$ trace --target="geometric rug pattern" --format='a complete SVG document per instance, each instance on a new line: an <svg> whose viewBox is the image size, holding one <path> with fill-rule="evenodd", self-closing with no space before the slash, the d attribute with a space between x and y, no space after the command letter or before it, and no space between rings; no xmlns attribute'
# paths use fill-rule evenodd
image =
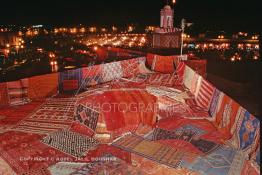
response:
<svg viewBox="0 0 262 175"><path fill-rule="evenodd" d="M95 161L91 163L89 163L83 166L76 171L70 174L71 175L116 175L140 175L144 174L140 168L132 166L132 165L120 159L109 154L107 154L98 158L102 161Z"/></svg>
<svg viewBox="0 0 262 175"><path fill-rule="evenodd" d="M67 162L59 162L49 167L48 169L52 175L68 175L78 170L82 167L88 163L83 163Z"/></svg>
<svg viewBox="0 0 262 175"><path fill-rule="evenodd" d="M152 134L153 135L152 138L154 140L168 140L172 139L185 141L192 144L192 145L203 153L206 154L213 151L219 147L221 145L219 145L214 142L202 139L201 140L201 135L206 133L205 132L205 131L191 125L184 125L184 126L175 130L171 131L166 130L159 128L155 128Z"/></svg>
<svg viewBox="0 0 262 175"><path fill-rule="evenodd" d="M182 159L185 155L186 153L179 150L173 147L156 142L145 140L141 137L133 134L128 134L114 141L112 144L114 146L124 150L141 156L159 163L162 164L166 165L173 168L177 168L180 164Z"/></svg>
<svg viewBox="0 0 262 175"><path fill-rule="evenodd" d="M40 134L46 134L62 129L68 128L73 120L74 109L75 101L76 103L76 98L51 98L53 99L48 99L46 102L30 115L19 123L18 124L13 130L18 131L33 133Z"/></svg>
<svg viewBox="0 0 262 175"><path fill-rule="evenodd" d="M53 133L42 139L42 142L50 146L59 150L75 157L80 157L85 156L86 153L90 150L94 148L98 145L98 141L92 138L85 136L81 135L77 133L66 130L60 130L60 131Z"/></svg>

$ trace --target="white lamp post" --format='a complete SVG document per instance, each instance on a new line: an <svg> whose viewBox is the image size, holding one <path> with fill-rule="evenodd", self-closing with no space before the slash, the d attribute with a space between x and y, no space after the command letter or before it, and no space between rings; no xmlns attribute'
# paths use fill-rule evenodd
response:
<svg viewBox="0 0 262 175"><path fill-rule="evenodd" d="M183 53L183 39L184 33L186 22L185 18L184 20L183 18L181 21L181 27L182 31L181 38L181 53L180 53L182 57Z"/></svg>

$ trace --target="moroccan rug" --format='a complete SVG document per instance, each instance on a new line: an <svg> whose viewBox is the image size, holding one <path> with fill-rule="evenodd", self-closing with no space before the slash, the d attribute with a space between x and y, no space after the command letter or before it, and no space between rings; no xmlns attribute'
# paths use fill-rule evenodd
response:
<svg viewBox="0 0 262 175"><path fill-rule="evenodd" d="M155 54L154 59L152 63L151 70L154 70L152 71L163 73L170 74L175 72L174 59L176 58L173 56L164 56L156 55Z"/></svg>
<svg viewBox="0 0 262 175"><path fill-rule="evenodd" d="M186 105L174 100L173 99L172 103L166 105L166 102L167 98L163 99L164 98L160 98L158 102L159 102L159 108L158 113L161 117L162 118L173 118L177 117L190 118L196 118L192 113L192 112L191 108Z"/></svg>
<svg viewBox="0 0 262 175"><path fill-rule="evenodd" d="M53 95L57 94L58 90L58 73L54 73L50 74L43 75L31 77L30 76L29 81L28 94L29 98L34 100L39 99L44 99Z"/></svg>
<svg viewBox="0 0 262 175"><path fill-rule="evenodd" d="M79 68L79 69L64 71L65 72L60 72L58 78L59 92L61 93L65 91L69 91L76 90L81 86L82 74L82 69Z"/></svg>
<svg viewBox="0 0 262 175"><path fill-rule="evenodd" d="M139 60L137 59L131 59L127 60L124 60L120 62L121 64L121 65L123 72L123 77L131 77L136 76L139 72Z"/></svg>
<svg viewBox="0 0 262 175"><path fill-rule="evenodd" d="M145 74L140 73L138 74L134 77L130 78L131 83L132 82L141 83L145 83L146 81L150 76L150 74L147 74L143 73Z"/></svg>
<svg viewBox="0 0 262 175"><path fill-rule="evenodd" d="M43 137L36 134L32 134L20 132L16 132L12 131L13 132L8 132L0 135L0 157L5 160L16 173L23 173L34 170L45 168L63 159L67 159L68 161L73 160L73 157L67 155L42 143L39 140Z"/></svg>
<svg viewBox="0 0 262 175"><path fill-rule="evenodd" d="M60 130L60 131L53 133L42 139L41 141L46 144L63 152L73 156L76 157L81 157L85 156L88 151L93 149L98 145L98 141L92 138L73 132L66 130Z"/></svg>
<svg viewBox="0 0 262 175"><path fill-rule="evenodd" d="M189 142L193 145L198 149L205 154L207 154L215 150L216 149L217 149L221 146L219 145L214 142L202 139L194 139L194 138Z"/></svg>
<svg viewBox="0 0 262 175"><path fill-rule="evenodd" d="M155 104L156 100L156 97L150 94L143 90L123 89L117 89L115 90L111 90L91 95L87 95L87 96L78 101L78 105L84 105L101 112L101 115L104 117L107 130L112 131L122 128L129 125L137 125L141 123L146 124L152 126L156 121L156 116L157 108Z"/></svg>
<svg viewBox="0 0 262 175"><path fill-rule="evenodd" d="M15 125L0 125L0 134L3 133L10 131L11 129L15 127Z"/></svg>
<svg viewBox="0 0 262 175"><path fill-rule="evenodd" d="M243 152L235 150L229 147L220 147L220 148L205 156L200 156L192 162L188 162L186 159L182 160L181 167L190 169L198 172L202 175L211 175L209 174L216 175L236 175L241 174L241 171L244 165L246 158Z"/></svg>
<svg viewBox="0 0 262 175"><path fill-rule="evenodd" d="M31 170L23 173L20 175L51 175L50 171L46 168L41 168L39 169Z"/></svg>
<svg viewBox="0 0 262 175"><path fill-rule="evenodd" d="M178 89L165 87L161 86L147 86L146 88L147 92L158 97L167 97L173 100L175 100L181 103L185 103L185 100L183 99L189 98L189 96L186 92L182 92L182 91Z"/></svg>
<svg viewBox="0 0 262 175"><path fill-rule="evenodd" d="M214 118L219 109L220 104L219 103L221 102L221 98L222 99L224 94L219 90L217 89L215 89L211 102L210 106L209 111L208 111L210 115L213 119L214 121Z"/></svg>
<svg viewBox="0 0 262 175"><path fill-rule="evenodd" d="M219 109L215 117L215 121L214 122L218 129L218 131L223 132L224 134L228 139L231 138L236 128L236 124L240 116L240 114L241 108L239 104L226 95L224 95L222 101L221 99L221 104Z"/></svg>
<svg viewBox="0 0 262 175"><path fill-rule="evenodd" d="M0 83L0 106L8 105L9 101L8 97L7 84L8 83Z"/></svg>
<svg viewBox="0 0 262 175"><path fill-rule="evenodd" d="M103 82L102 75L102 66L100 65L95 65L93 66L82 68L82 81L83 83L81 88L85 90L89 89L89 87L94 86Z"/></svg>
<svg viewBox="0 0 262 175"><path fill-rule="evenodd" d="M185 153L167 145L163 145L163 144L146 140L141 137L132 134L128 134L124 136L113 142L112 145L120 148L127 151L141 156L157 162L171 167L176 168L179 166L180 162L183 157Z"/></svg>
<svg viewBox="0 0 262 175"><path fill-rule="evenodd" d="M3 120L0 120L0 126L3 125L17 125L20 121L24 119L30 114L38 108L44 102L40 101L35 101L37 102L32 102L28 104L17 106L7 106L3 108L1 108L0 113L1 116L5 116L6 117L1 119Z"/></svg>
<svg viewBox="0 0 262 175"><path fill-rule="evenodd" d="M172 87L177 86L181 86L181 84L179 78L176 74L172 73L174 74L168 74L154 73L150 73L152 74L148 74L148 77L146 81L144 82L148 85L161 86Z"/></svg>
<svg viewBox="0 0 262 175"><path fill-rule="evenodd" d="M15 173L5 160L3 160L0 156L0 174L3 175L11 175L15 174Z"/></svg>
<svg viewBox="0 0 262 175"><path fill-rule="evenodd" d="M99 114L100 113L88 107L86 107L82 105L78 105L76 110L76 114L74 118L74 120L79 121L81 123L82 123L86 126L90 128L94 131L95 131L97 125Z"/></svg>
<svg viewBox="0 0 262 175"><path fill-rule="evenodd" d="M16 131L28 132L33 133L46 134L62 129L68 128L73 120L74 111L74 107L76 100L75 98L51 98L53 99L49 99L40 107L33 113L19 123L14 129Z"/></svg>
<svg viewBox="0 0 262 175"><path fill-rule="evenodd" d="M215 88L211 83L210 84L207 80L203 79L202 78L199 90L197 94L196 95L196 100L195 98L197 105L206 110L208 110L210 106L211 101L213 96L214 90L215 92Z"/></svg>
<svg viewBox="0 0 262 175"><path fill-rule="evenodd" d="M28 79L20 79L22 80L11 82L7 82L7 89L9 101L9 104L12 106L19 105L23 105L30 102L31 101L28 97L28 88L29 84L28 83Z"/></svg>
<svg viewBox="0 0 262 175"><path fill-rule="evenodd" d="M5 116L1 116L0 114L0 120L7 118Z"/></svg>
<svg viewBox="0 0 262 175"><path fill-rule="evenodd" d="M193 81L194 75L195 74L196 74L194 70L187 66L185 66L185 68L183 78L183 82L185 87L189 89L191 88L191 85Z"/></svg>
<svg viewBox="0 0 262 175"><path fill-rule="evenodd" d="M241 175L260 175L260 166L256 167L257 166L254 166L252 162L247 160L246 162L245 160L244 166L241 171Z"/></svg>
<svg viewBox="0 0 262 175"><path fill-rule="evenodd" d="M133 166L140 169L142 172L143 173L139 175L199 175L199 173L193 171L188 169L179 167L180 168L171 168L169 167L158 163L150 160L146 158L139 156L135 154L132 154L132 166Z"/></svg>
<svg viewBox="0 0 262 175"><path fill-rule="evenodd" d="M103 64L102 67L102 76L103 82L106 82L111 81L115 79L119 79L119 78L123 77L123 71L121 65L121 63L119 62L113 62L111 63Z"/></svg>
<svg viewBox="0 0 262 175"><path fill-rule="evenodd" d="M202 139L201 138L202 135L206 134L206 131L203 130L192 125L184 125L184 126L175 130L170 131L159 128L155 128L152 135L153 135L152 138L154 140L170 140L170 141L174 139L179 140L185 141L191 144L196 148L202 152L203 154L207 154L218 148L220 145L214 142Z"/></svg>
<svg viewBox="0 0 262 175"><path fill-rule="evenodd" d="M123 175L134 174L141 175L143 174L141 170L141 169L134 167L120 159L115 157L107 153L103 155L105 156L95 158L97 160L90 163L89 163L80 168L76 171L70 174L71 175L96 175L116 174Z"/></svg>
<svg viewBox="0 0 262 175"><path fill-rule="evenodd" d="M48 169L52 175L68 175L74 172L75 172L81 168L85 165L87 165L87 163L83 163L67 162L59 162L49 167Z"/></svg>
<svg viewBox="0 0 262 175"><path fill-rule="evenodd" d="M234 133L233 132L233 137L226 143L228 144L234 148L242 150L248 154L255 152L258 146L259 146L260 134L260 121L251 114L245 109L241 107L240 107L238 116L239 115L238 119L236 123L231 129Z"/></svg>
<svg viewBox="0 0 262 175"><path fill-rule="evenodd" d="M153 140L157 140L174 139L179 139L187 141L189 141L194 137L199 137L207 132L205 132L205 131L192 125L184 125L184 126L172 131L166 130L159 128L155 128L153 134Z"/></svg>

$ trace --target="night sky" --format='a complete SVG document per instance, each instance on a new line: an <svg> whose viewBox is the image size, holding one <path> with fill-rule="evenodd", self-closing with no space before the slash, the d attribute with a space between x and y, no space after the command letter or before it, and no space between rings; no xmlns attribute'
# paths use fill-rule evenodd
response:
<svg viewBox="0 0 262 175"><path fill-rule="evenodd" d="M140 25L159 25L159 10L165 5L167 0L130 0L126 1L112 0L54 0L36 1L14 0L3 3L1 0L0 19L0 24L35 24L58 25L73 25L78 24L106 26L111 25L123 26L132 23ZM175 23L178 25L182 17L194 23L194 30L199 31L211 30L218 31L224 30L229 32L238 31L257 32L261 31L262 4L261 6L259 0L204 0L177 0L175 7Z"/></svg>

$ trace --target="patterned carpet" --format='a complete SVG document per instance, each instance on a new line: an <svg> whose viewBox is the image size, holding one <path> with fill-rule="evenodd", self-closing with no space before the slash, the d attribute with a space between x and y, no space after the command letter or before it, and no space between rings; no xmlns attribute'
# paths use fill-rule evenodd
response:
<svg viewBox="0 0 262 175"><path fill-rule="evenodd" d="M5 119L7 117L3 116L0 116L0 120Z"/></svg>
<svg viewBox="0 0 262 175"><path fill-rule="evenodd" d="M46 168L60 160L65 159L69 161L73 161L73 157L63 153L60 151L46 145L40 142L41 136L36 134L32 134L20 132L11 131L0 135L0 156L16 173L20 174L29 172L33 170L39 170L42 168ZM2 170L0 173L2 175Z"/></svg>
<svg viewBox="0 0 262 175"><path fill-rule="evenodd" d="M120 159L109 154L107 154L103 156L98 158L101 161L95 161L91 163L89 163L83 166L74 172L69 175L72 175L117 175L140 175L144 174L142 170L139 168L135 167L130 164L127 163Z"/></svg>
<svg viewBox="0 0 262 175"><path fill-rule="evenodd" d="M152 134L152 140L170 140L170 141L174 139L178 141L179 140L186 141L186 142L191 144L200 151L204 154L207 154L218 148L219 148L220 145L214 142L202 139L201 138L202 135L206 133L205 131L192 125L184 125L184 126L172 131L165 130L160 128L155 128Z"/></svg>
<svg viewBox="0 0 262 175"><path fill-rule="evenodd" d="M0 133L4 133L9 131L12 130L13 127L14 129L15 125L2 125L4 126L0 126Z"/></svg>
<svg viewBox="0 0 262 175"><path fill-rule="evenodd" d="M141 156L146 158L157 162L168 166L173 168L177 168L180 164L181 161L185 154L185 153L167 145L164 145L160 143L151 141L145 140L141 137L132 134L128 134L128 135L122 137L111 144L124 150Z"/></svg>
<svg viewBox="0 0 262 175"><path fill-rule="evenodd" d="M137 67L138 63L128 71L123 69L122 64L116 63L101 65L98 71L90 67L91 72L82 72L78 70L59 75L58 81L58 73L46 78L38 77L29 81L28 97L34 101L22 106L5 106L0 109L0 175L12 175L17 174L22 175L67 175L71 174L80 175L94 174L105 175L109 174L120 175L157 175L161 174L166 175L258 175L260 168L260 121L225 94L216 89L190 68L176 70L178 77L164 74L148 72L145 67L145 57L142 68ZM84 88L86 91L72 98L70 93L60 94L50 99L44 98L56 94L59 81L60 92L77 89L82 81L87 81ZM7 89L0 84L0 105L8 105ZM91 106L98 108L97 112L92 110ZM129 67L129 63L124 62L125 67ZM91 79L98 74L98 79ZM98 83L104 84L89 87ZM11 89L9 95L14 95ZM119 108L114 108L116 103ZM110 105L100 105L106 103Z"/></svg>
<svg viewBox="0 0 262 175"><path fill-rule="evenodd" d="M46 134L62 129L68 128L73 120L74 108L74 107L76 100L75 98L53 98L48 100L40 107L33 113L19 123L13 130L18 131L34 133L41 134Z"/></svg>
<svg viewBox="0 0 262 175"><path fill-rule="evenodd" d="M81 157L85 156L88 151L95 148L98 144L98 141L92 138L73 132L65 130L60 130L60 131L53 133L42 139L42 142L63 152L76 157Z"/></svg>

